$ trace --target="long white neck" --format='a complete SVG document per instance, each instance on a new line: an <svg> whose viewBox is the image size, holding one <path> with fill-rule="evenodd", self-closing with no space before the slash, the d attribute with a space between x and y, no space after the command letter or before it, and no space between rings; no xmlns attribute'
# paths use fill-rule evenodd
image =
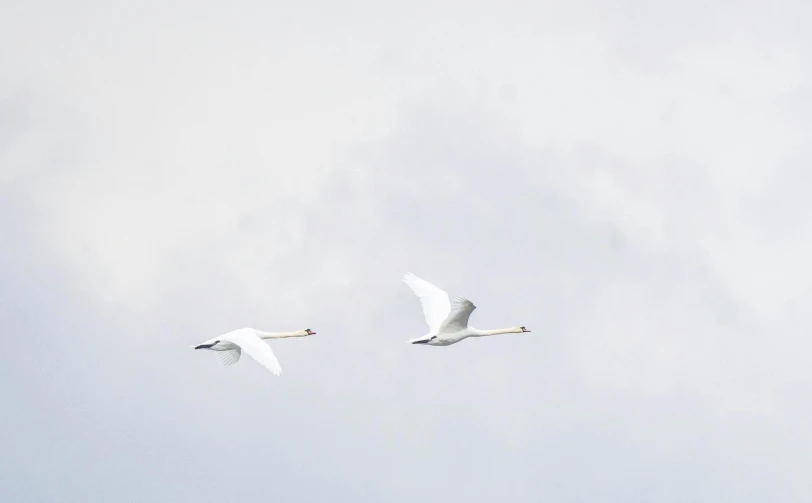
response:
<svg viewBox="0 0 812 503"><path fill-rule="evenodd" d="M258 329L253 331L262 339L276 339L292 337L302 337L308 335L304 330L297 331L291 332L286 332L276 333L259 331Z"/></svg>
<svg viewBox="0 0 812 503"><path fill-rule="evenodd" d="M476 337L481 336L487 336L503 334L516 333L522 333L523 331L521 327L515 327L499 329L487 330L481 330L469 327L472 333L471 335Z"/></svg>

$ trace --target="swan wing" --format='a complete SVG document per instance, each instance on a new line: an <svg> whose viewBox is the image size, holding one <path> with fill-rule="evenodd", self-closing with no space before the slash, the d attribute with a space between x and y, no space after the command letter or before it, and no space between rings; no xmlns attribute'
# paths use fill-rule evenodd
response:
<svg viewBox="0 0 812 503"><path fill-rule="evenodd" d="M471 301L460 296L455 299L451 305L451 311L441 325L439 329L439 333L454 333L468 328L469 317L476 307Z"/></svg>
<svg viewBox="0 0 812 503"><path fill-rule="evenodd" d="M443 322L449 314L450 310L450 304L448 294L432 284L418 277L411 273L406 273L403 278L404 282L420 300L422 307L425 319L431 333L436 333Z"/></svg>
<svg viewBox="0 0 812 503"><path fill-rule="evenodd" d="M271 348L250 330L238 330L228 335L227 340L236 345L249 356L276 375L282 374L282 369Z"/></svg>
<svg viewBox="0 0 812 503"><path fill-rule="evenodd" d="M218 351L216 352L222 364L227 366L238 362L241 355L241 351L239 347L238 348L226 351Z"/></svg>

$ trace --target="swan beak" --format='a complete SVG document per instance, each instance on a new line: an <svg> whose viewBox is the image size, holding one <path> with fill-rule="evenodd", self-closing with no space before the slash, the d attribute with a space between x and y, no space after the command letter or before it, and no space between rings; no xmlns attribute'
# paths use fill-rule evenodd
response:
<svg viewBox="0 0 812 503"><path fill-rule="evenodd" d="M316 335L316 332L313 331L309 329L306 329L307 336L308 335Z"/></svg>
<svg viewBox="0 0 812 503"><path fill-rule="evenodd" d="M528 332L528 333L532 331L526 329L526 328L522 326L523 327L519 327L522 329L522 332Z"/></svg>

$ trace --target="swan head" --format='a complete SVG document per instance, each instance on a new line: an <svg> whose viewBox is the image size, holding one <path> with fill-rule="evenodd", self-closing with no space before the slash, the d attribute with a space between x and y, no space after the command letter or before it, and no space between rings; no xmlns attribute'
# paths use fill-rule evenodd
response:
<svg viewBox="0 0 812 503"><path fill-rule="evenodd" d="M313 331L312 330L308 328L303 331L305 336L314 335L317 333Z"/></svg>
<svg viewBox="0 0 812 503"><path fill-rule="evenodd" d="M522 333L527 332L531 332L531 331L527 329L523 326L519 327Z"/></svg>
<svg viewBox="0 0 812 503"><path fill-rule="evenodd" d="M216 339L212 341L206 341L205 343L195 346L194 345L194 349L210 349L219 343L220 343L220 339Z"/></svg>

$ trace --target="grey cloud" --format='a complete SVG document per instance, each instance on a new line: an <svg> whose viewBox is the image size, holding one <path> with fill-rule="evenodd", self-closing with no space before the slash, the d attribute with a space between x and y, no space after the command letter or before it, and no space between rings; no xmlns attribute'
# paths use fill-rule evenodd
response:
<svg viewBox="0 0 812 503"><path fill-rule="evenodd" d="M318 46L348 36L340 23L319 39L315 27L332 26L329 15L281 31L289 45L273 46L260 16L224 15L222 27L246 27L205 38L219 22L211 9L176 34L170 21L185 9L152 20L154 39L139 30L151 9L120 25L126 36L104 31L112 45L97 48L78 35L61 49L68 63L41 62L38 72L66 75L66 89L51 92L38 81L31 101L14 105L0 142L30 164L0 185L0 234L13 237L0 253L0 331L4 333L0 372L4 381L0 467L0 498L10 501L204 501L241 500L324 501L502 500L531 501L806 501L810 438L805 432L810 378L806 365L809 296L798 296L771 317L760 314L718 265L727 255L706 245L704 235L737 235L724 205L736 197L700 145L686 142L684 155L664 154L647 163L600 134L580 136L567 145L545 144L532 117L568 119L538 108L529 74L502 75L482 41L482 79L472 88L462 64L471 54L452 44L423 62L424 38L413 48L400 42L422 22L416 13L403 16L401 29L362 55L331 46L330 61L318 58ZM413 348L405 341L424 332L417 299L398 280L407 269L478 304L471 323L481 327L526 324L532 334L468 341L450 348ZM278 380L248 360L228 369L189 345L241 325L275 330L312 327L318 336L272 344L286 373ZM759 197L776 200L790 193L790 210L764 215L763 227L803 213L807 208L777 172ZM85 76L68 65L84 60L80 47L96 58L120 51L129 58L91 61L110 86L80 93ZM301 76L320 65L348 68L334 89ZM670 130L637 125L646 153ZM375 102L353 102L349 81L381 93ZM242 64L265 56L279 71L228 66L230 53ZM393 53L381 75L364 73L367 57ZM343 114L381 124L331 142L352 127ZM379 25L356 30L351 48L386 33ZM154 80L185 50L192 54L163 85ZM684 39L670 28L671 47L713 45L707 38ZM181 92L208 63L211 80ZM427 79L419 72L446 64L447 76ZM662 230L646 230L649 212L662 214ZM480 40L481 34L453 24L449 32ZM560 7L552 18L572 20L578 10ZM796 265L756 262L752 266L785 271ZM256 78L235 95L243 70ZM285 84L285 76L303 81L301 94ZM64 162L40 154L51 147L63 153ZM593 183L600 176L609 187L608 200ZM295 17L296 11L266 29L269 34ZM432 34L449 24L440 16L430 25ZM503 100L505 86L515 86L515 101ZM600 24L599 39L618 27ZM276 94L260 91L277 78ZM82 22L101 30L88 12ZM132 103L114 100L120 90ZM508 38L491 37L500 48Z"/></svg>

